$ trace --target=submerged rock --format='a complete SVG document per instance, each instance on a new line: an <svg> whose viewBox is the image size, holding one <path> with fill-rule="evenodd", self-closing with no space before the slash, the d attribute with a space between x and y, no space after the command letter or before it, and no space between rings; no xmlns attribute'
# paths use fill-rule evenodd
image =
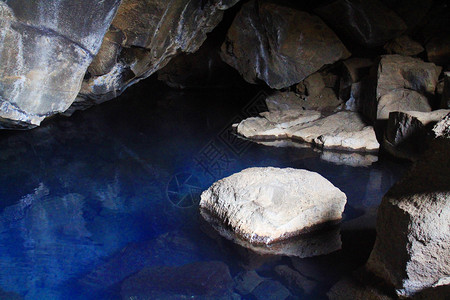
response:
<svg viewBox="0 0 450 300"><path fill-rule="evenodd" d="M398 157L414 160L426 149L427 143L427 138L430 137L432 132L430 126L432 126L439 121L445 116L450 113L450 110L439 110L431 112L420 112L416 111L398 112L390 112L389 119L384 139L384 147L392 154Z"/></svg>
<svg viewBox="0 0 450 300"><path fill-rule="evenodd" d="M313 172L288 168L284 169L273 168L250 168L214 183L209 189L202 193L200 207L203 213L217 219L223 226L232 230L236 235L253 244L270 244L291 238L305 232L337 222L341 219L346 200L346 195L320 175Z"/></svg>
<svg viewBox="0 0 450 300"><path fill-rule="evenodd" d="M409 173L400 181L392 187L384 197L378 210L377 223L377 237L374 248L367 263L367 268L390 284L394 286L398 295L410 297L417 293L434 285L442 279L450 275L450 228L449 224L450 214L450 191L449 187L450 169L450 156L448 155L450 147L450 140L442 138L435 141L427 152Z"/></svg>
<svg viewBox="0 0 450 300"><path fill-rule="evenodd" d="M377 151L379 147L373 127L366 125L358 113L345 111L339 112L324 118L312 121L304 117L314 115L309 111L301 111L298 118L298 122L291 121L290 126L281 126L281 124L275 122L271 122L265 118L251 118L243 120L237 127L238 133L243 135L248 138L259 139L266 139L289 138L313 144L321 148L328 149L353 150L371 152Z"/></svg>
<svg viewBox="0 0 450 300"><path fill-rule="evenodd" d="M213 299L232 299L232 289L233 283L228 266L222 262L214 261L209 262L197 262L181 266L166 266L146 268L125 280L121 286L121 294L124 299L185 299L190 298Z"/></svg>
<svg viewBox="0 0 450 300"><path fill-rule="evenodd" d="M221 55L224 61L239 71L246 81L253 83L263 81L272 88L281 89L298 83L327 64L331 64L341 59L347 58L350 54L332 30L318 17L305 12L266 1L257 1L253 0L243 5L228 32L226 40L223 45Z"/></svg>
<svg viewBox="0 0 450 300"><path fill-rule="evenodd" d="M66 110L76 98L83 78L89 65L99 50L102 39L108 29L121 0L75 2L71 1L27 0L13 0L0 2L0 128L16 127L31 128L39 125L43 119L49 116Z"/></svg>
<svg viewBox="0 0 450 300"><path fill-rule="evenodd" d="M407 28L403 20L396 14L382 3L377 0L368 0L364 1L350 0L338 0L319 8L315 11L341 35L350 41L358 43L363 46L370 47L381 45L390 40L402 34Z"/></svg>
<svg viewBox="0 0 450 300"><path fill-rule="evenodd" d="M364 96L364 101L362 104L362 110L370 120L387 119L389 111L404 110L431 111L430 106L425 98L434 95L435 91L442 68L437 66L432 63L426 63L419 59L406 56L396 55L383 55L380 60L377 69L372 69L373 72L369 79L370 83Z"/></svg>

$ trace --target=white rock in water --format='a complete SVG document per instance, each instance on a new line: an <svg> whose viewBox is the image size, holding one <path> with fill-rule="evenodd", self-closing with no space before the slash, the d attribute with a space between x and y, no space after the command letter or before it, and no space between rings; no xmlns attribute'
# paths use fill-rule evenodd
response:
<svg viewBox="0 0 450 300"><path fill-rule="evenodd" d="M269 167L267 168L249 168L216 182L201 195L200 207L203 214L207 214L219 220L227 229L231 230L240 237L254 244L269 244L296 236L304 232L310 231L341 220L346 200L346 195L318 173L305 170L286 168L282 169Z"/></svg>
<svg viewBox="0 0 450 300"><path fill-rule="evenodd" d="M237 128L238 133L248 138L259 139L273 139L290 138L313 144L325 149L354 150L368 152L376 152L379 148L379 144L376 138L375 132L372 126L368 126L356 112L342 111L320 119L318 112L305 110L298 112L297 118L291 110L286 112L276 112L278 118L272 116L275 112L270 112L263 114L264 118L249 118L242 121ZM284 119L278 115L286 113Z"/></svg>

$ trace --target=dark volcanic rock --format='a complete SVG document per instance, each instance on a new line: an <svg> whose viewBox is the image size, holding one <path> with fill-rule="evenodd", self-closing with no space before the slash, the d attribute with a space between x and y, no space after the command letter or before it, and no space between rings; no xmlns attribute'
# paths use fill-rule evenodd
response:
<svg viewBox="0 0 450 300"><path fill-rule="evenodd" d="M427 100L424 96L430 98L434 95L440 73L442 68L437 66L432 63L426 63L419 59L406 56L396 55L384 55L381 58L376 69L373 68L371 74L365 87L364 100L362 104L362 110L367 117L372 120L383 119L387 119L389 112L397 110L407 110L430 111L430 106Z"/></svg>
<svg viewBox="0 0 450 300"><path fill-rule="evenodd" d="M320 18L295 9L278 5L264 1L257 1L253 0L243 6L228 32L226 40L222 47L221 55L224 61L239 71L247 82L256 83L261 80L273 88L280 89L298 83L327 64L331 64L341 59L347 58L350 54L334 33L323 22Z"/></svg>
<svg viewBox="0 0 450 300"><path fill-rule="evenodd" d="M75 99L87 68L98 51L104 35L110 25L120 1L116 0L75 2L67 0L60 1L39 0L15 0L6 2L0 1L0 115L0 127L33 127L39 125L44 118L67 109Z"/></svg>
<svg viewBox="0 0 450 300"><path fill-rule="evenodd" d="M407 29L406 25L402 19L392 11L377 0L367 0L363 1L355 0L338 0L315 10L336 32L350 41L355 42L363 46L370 47L382 45L389 40L401 35Z"/></svg>
<svg viewBox="0 0 450 300"><path fill-rule="evenodd" d="M149 76L166 65L172 57L180 53L192 53L198 50L206 38L206 34L214 29L222 19L224 10L235 4L239 0L224 0L202 1L179 0L169 2L161 0L123 0L120 6L104 42L100 51L102 58L95 61L95 65L90 68L94 73L89 74L83 82L78 101L83 101L88 98L101 102L115 97L130 85Z"/></svg>
<svg viewBox="0 0 450 300"><path fill-rule="evenodd" d="M190 298L213 299L232 299L231 291L233 283L228 266L221 262L213 261L211 262L197 262L177 267L168 267L164 266L147 268L141 271L127 279L122 283L121 294L124 299L186 299Z"/></svg>
<svg viewBox="0 0 450 300"><path fill-rule="evenodd" d="M390 41L384 45L384 49L390 54L398 54L408 56L413 56L417 55L421 53L425 50L420 43L417 42L413 40L408 36L407 35L403 35L401 36L396 38Z"/></svg>
<svg viewBox="0 0 450 300"><path fill-rule="evenodd" d="M384 197L378 210L377 223L377 237L374 248L367 263L368 269L395 287L397 294L401 296L411 296L427 288L431 287L450 275L450 228L449 224L450 214L450 191L449 187L450 169L450 139L441 138L434 141L427 152L404 178L392 187Z"/></svg>

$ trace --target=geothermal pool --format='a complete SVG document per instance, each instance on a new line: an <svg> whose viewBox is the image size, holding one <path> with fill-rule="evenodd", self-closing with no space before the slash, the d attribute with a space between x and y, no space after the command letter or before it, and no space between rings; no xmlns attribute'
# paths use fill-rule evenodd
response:
<svg viewBox="0 0 450 300"><path fill-rule="evenodd" d="M219 290L214 298L233 299L279 299L289 294L290 299L322 299L336 281L362 266L370 253L375 237L375 210L384 194L403 173L408 164L393 161L386 157L354 158L340 154L318 151L308 147L277 147L253 143L235 136L231 125L246 117L264 110L262 92L254 87L243 90L170 91L159 85L148 88L145 83L130 88L119 98L70 117L57 117L45 122L42 127L24 132L0 132L0 295L20 296L26 299L121 299L131 290L142 290L153 297L162 299L192 293L183 287L183 279L197 282L197 293ZM200 220L198 209L199 194L217 180L252 166L268 166L302 168L318 172L347 194L348 201L341 229L342 250L312 258L299 258L283 256L258 255L217 235ZM251 283L238 280L245 274L257 275L263 281L249 295L242 291ZM301 275L304 286L300 288L279 272L280 268L292 270ZM146 268L152 270L143 280L133 281L134 275ZM210 270L228 270L230 275L215 274L213 279ZM161 285L152 284L155 273L159 273ZM190 270L191 263L196 274L181 271Z"/></svg>

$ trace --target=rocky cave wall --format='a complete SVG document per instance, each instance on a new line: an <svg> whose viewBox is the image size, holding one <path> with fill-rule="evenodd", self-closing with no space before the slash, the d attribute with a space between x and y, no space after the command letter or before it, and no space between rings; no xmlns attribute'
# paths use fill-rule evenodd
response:
<svg viewBox="0 0 450 300"><path fill-rule="evenodd" d="M114 98L131 85L161 70L157 76L173 87L205 86L215 76L219 77L230 66L237 70L247 82L295 92L300 97L314 94L314 88L322 94L320 102L342 103L361 94L361 102L373 104L357 108L366 113L369 119L376 119L374 111L380 98L390 103L393 98L416 103L420 110L428 110L427 103L433 108L448 108L448 100L439 97L444 92L443 75L447 70L450 55L449 14L445 1L387 1L375 0L363 1L349 0L327 1L198 0L194 1L120 0L74 2L66 0L1 0L0 5L0 122L2 128L31 128L37 126L46 118L58 113L66 113ZM400 72L400 76L388 76L386 80L395 82L385 89L375 79L369 80L365 76L371 66L375 69L377 65L396 69L406 64L411 66ZM196 52L222 20L225 10L234 6L222 28L223 34L211 34L210 42ZM309 79L310 89L305 79L317 72L322 76L327 89L320 90L320 82ZM388 57L380 59L382 54L399 54L403 56L413 56L416 60Z"/></svg>

